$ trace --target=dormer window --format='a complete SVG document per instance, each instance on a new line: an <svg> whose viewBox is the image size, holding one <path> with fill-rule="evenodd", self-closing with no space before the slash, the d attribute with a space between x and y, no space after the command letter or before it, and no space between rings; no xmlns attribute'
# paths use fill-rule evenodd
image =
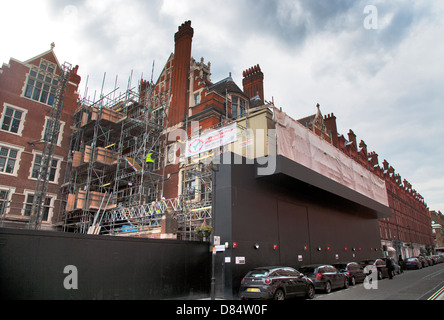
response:
<svg viewBox="0 0 444 320"><path fill-rule="evenodd" d="M43 59L41 60L40 67L32 66L30 67L30 71L28 75L27 82L25 88L24 96L33 100L52 106L54 103L56 92L59 81L59 77L55 73L56 69L56 65Z"/></svg>

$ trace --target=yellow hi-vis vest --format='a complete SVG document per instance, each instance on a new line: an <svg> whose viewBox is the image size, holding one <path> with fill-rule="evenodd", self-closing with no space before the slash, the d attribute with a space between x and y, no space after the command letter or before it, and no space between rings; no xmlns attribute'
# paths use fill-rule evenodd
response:
<svg viewBox="0 0 444 320"><path fill-rule="evenodd" d="M147 154L146 159L146 163L154 163L154 160L150 157L152 157L152 153L148 153L150 154Z"/></svg>

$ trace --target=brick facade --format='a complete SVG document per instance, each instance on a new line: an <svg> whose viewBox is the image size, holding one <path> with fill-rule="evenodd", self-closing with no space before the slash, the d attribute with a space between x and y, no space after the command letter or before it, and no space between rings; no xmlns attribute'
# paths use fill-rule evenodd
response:
<svg viewBox="0 0 444 320"><path fill-rule="evenodd" d="M3 160L0 158L0 190L2 198L6 198L9 202L2 202L1 207L3 213L1 223L5 226L24 228L29 220L28 216L32 202L32 198L36 185L36 172L44 145L45 131L45 126L50 115L51 107L54 98L60 66L52 45L50 50L24 62L11 58L8 64L4 64L0 70L0 144ZM64 102L63 112L61 116L61 130L51 166L50 182L48 186L47 201L42 229L54 229L60 212L61 198L60 189L64 179L67 155L69 149L73 114L76 108L78 96L77 91L81 76L77 76L78 65L72 71ZM9 168L6 166L9 160Z"/></svg>
<svg viewBox="0 0 444 320"><path fill-rule="evenodd" d="M263 106L263 81L264 77L259 65L250 68L243 72L244 78L244 89L240 89L230 76L216 83L211 82L211 62L206 63L202 57L198 62L191 56L192 40L194 31L191 25L191 21L187 21L179 27L174 37L175 44L174 51L167 61L155 86L158 92L168 92L171 86L171 102L169 107L167 136L170 140L166 142L166 147L177 151L175 157L179 157L184 147L179 136L174 137L174 129L186 130L188 137L201 133L207 129L216 127L222 122L229 119L239 118L245 115L247 109L251 107L259 94L259 104ZM166 163L164 169L164 181L162 193L158 196L169 199L178 197L181 193L181 175L183 167L180 163ZM192 132L192 122L198 122L198 132Z"/></svg>

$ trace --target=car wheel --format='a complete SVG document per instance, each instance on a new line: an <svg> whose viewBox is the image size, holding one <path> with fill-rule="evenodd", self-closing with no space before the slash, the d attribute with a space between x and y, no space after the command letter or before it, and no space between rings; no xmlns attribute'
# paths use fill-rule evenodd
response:
<svg viewBox="0 0 444 320"><path fill-rule="evenodd" d="M278 289L275 293L274 298L274 300L285 300L285 294L283 290L282 289Z"/></svg>
<svg viewBox="0 0 444 320"><path fill-rule="evenodd" d="M349 282L347 278L345 278L344 283L344 287L342 288L347 289L349 286Z"/></svg>
<svg viewBox="0 0 444 320"><path fill-rule="evenodd" d="M355 286L356 284L356 280L354 276L352 276L350 280L350 284L351 286Z"/></svg>
<svg viewBox="0 0 444 320"><path fill-rule="evenodd" d="M382 272L378 270L377 278L378 280L382 280Z"/></svg>
<svg viewBox="0 0 444 320"><path fill-rule="evenodd" d="M327 294L331 292L331 284L328 280L325 285L325 291Z"/></svg>
<svg viewBox="0 0 444 320"><path fill-rule="evenodd" d="M315 295L315 289L313 285L311 284L307 286L309 287L308 288L306 294L306 298L309 299L313 299Z"/></svg>

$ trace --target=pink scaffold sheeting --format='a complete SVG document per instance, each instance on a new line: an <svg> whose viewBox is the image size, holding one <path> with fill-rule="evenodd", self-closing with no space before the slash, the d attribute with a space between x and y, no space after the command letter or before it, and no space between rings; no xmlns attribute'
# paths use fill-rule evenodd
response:
<svg viewBox="0 0 444 320"><path fill-rule="evenodd" d="M290 159L302 165L374 200L384 205L388 206L388 202L385 181L374 174L346 155L337 148L315 134L280 110L274 108L274 120L276 124L277 142L277 153Z"/></svg>

